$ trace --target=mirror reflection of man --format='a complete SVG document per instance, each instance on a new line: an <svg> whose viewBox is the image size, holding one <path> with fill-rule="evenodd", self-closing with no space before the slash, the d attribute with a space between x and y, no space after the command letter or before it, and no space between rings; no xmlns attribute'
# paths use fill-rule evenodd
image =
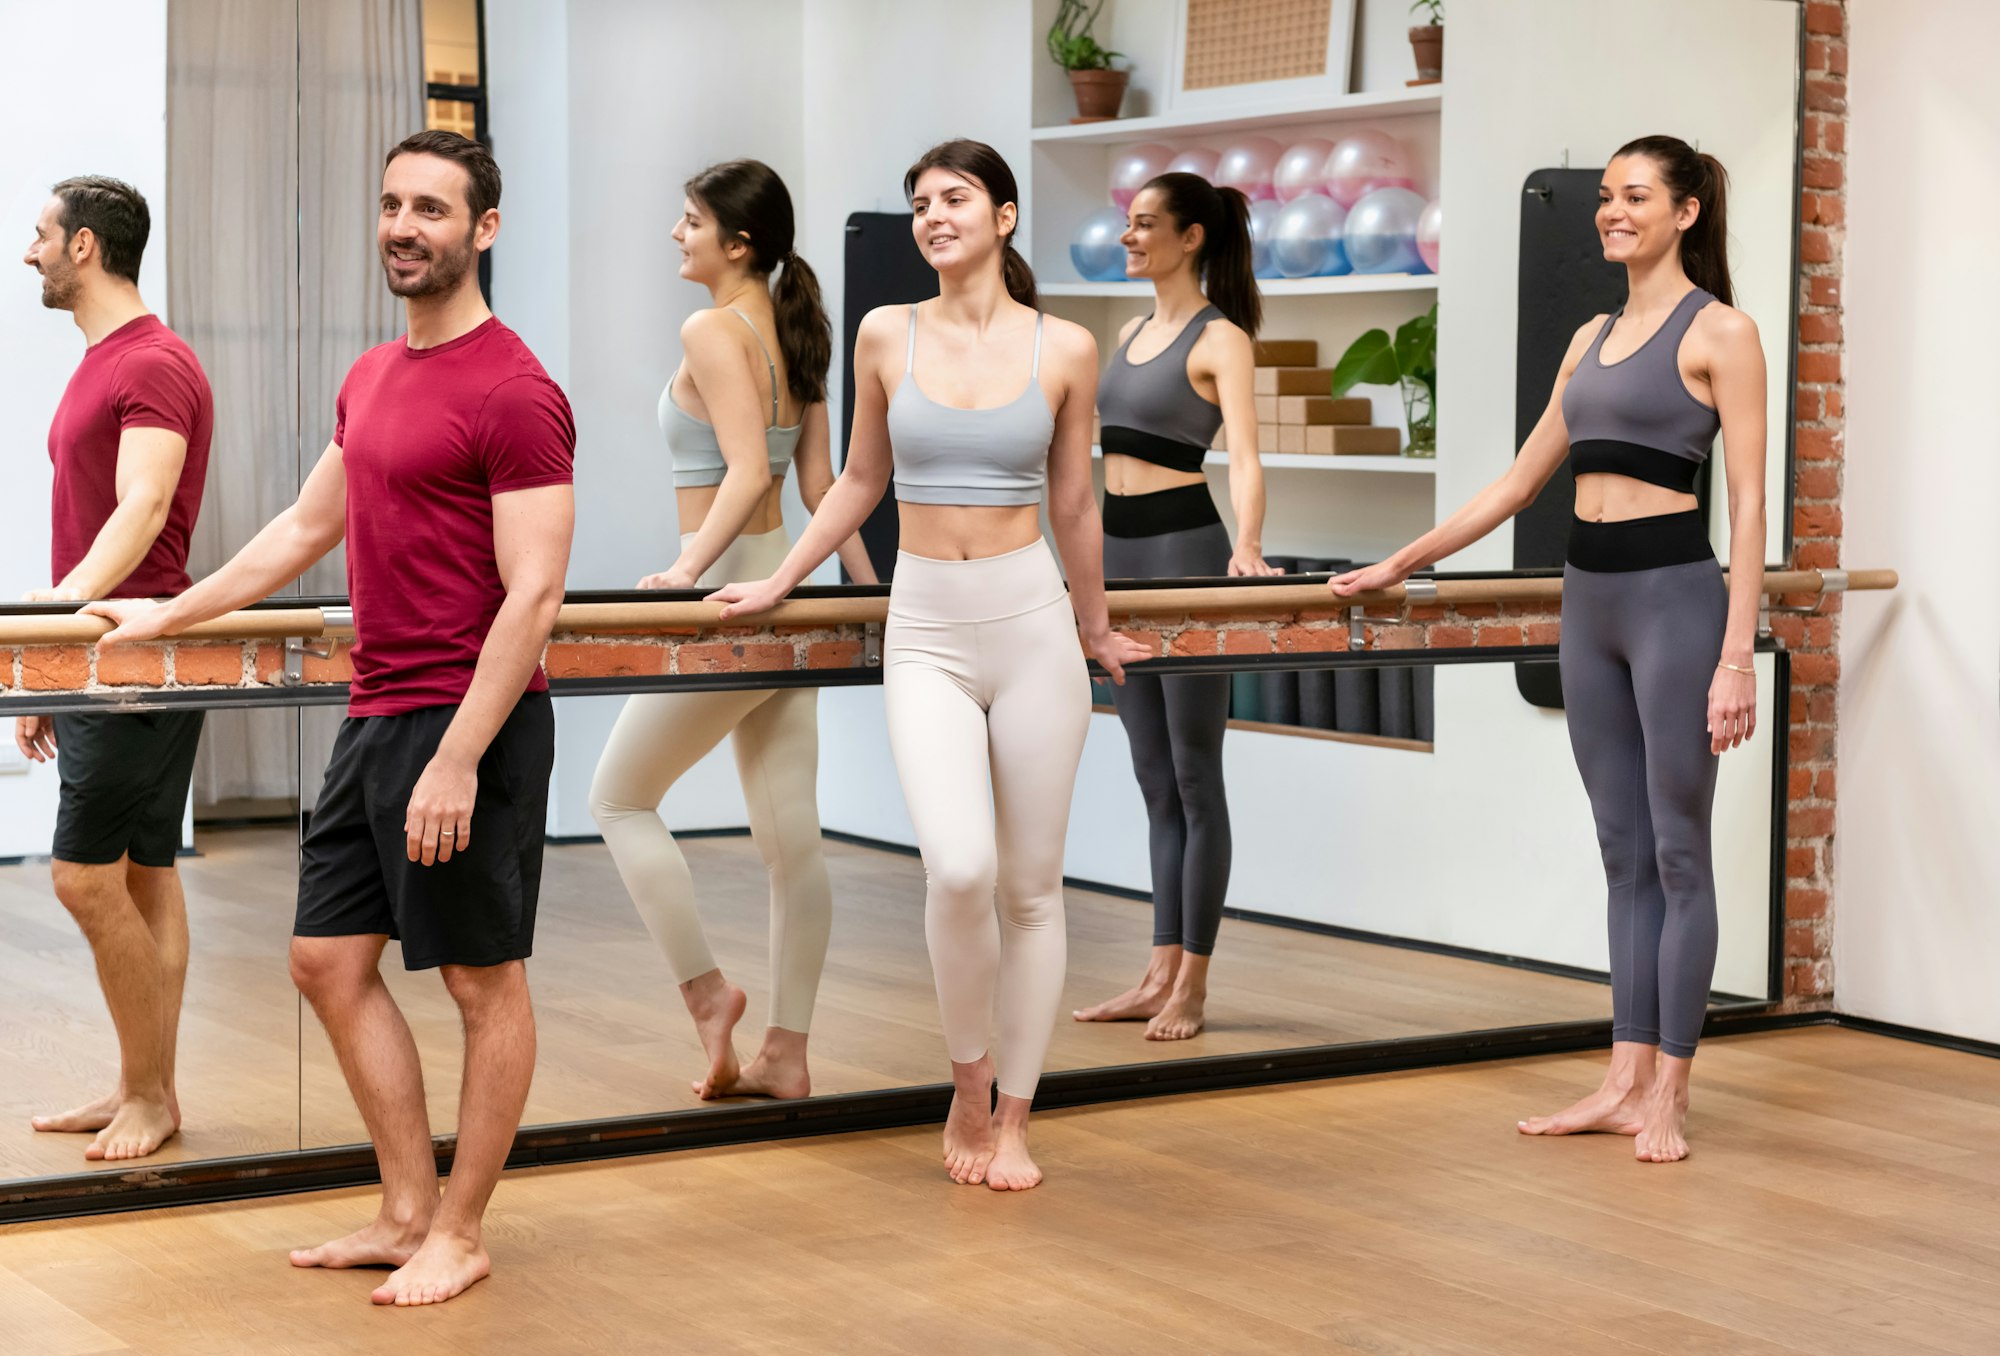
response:
<svg viewBox="0 0 2000 1356"><path fill-rule="evenodd" d="M189 541L203 492L213 418L211 390L194 353L142 302L137 283L150 223L144 196L118 179L90 176L58 182L40 214L24 261L40 274L43 305L71 313L88 346L57 408L47 441L53 466L52 585L27 594L30 602L172 596L186 589ZM185 901L175 864L203 716L196 711L20 716L14 735L31 760L57 763L61 797L52 854L53 887L89 942L120 1047L120 1077L113 1092L67 1111L31 1119L37 1131L96 1132L84 1156L117 1161L152 1154L180 1128L174 1057L189 945Z"/></svg>
<svg viewBox="0 0 2000 1356"><path fill-rule="evenodd" d="M535 1064L535 1032L524 963L532 948L555 723L539 660L559 609L571 540L574 428L567 400L522 341L490 313L478 289L476 261L499 232L500 172L483 146L452 132L414 134L389 152L379 199L376 246L390 290L406 302L407 336L368 350L351 368L337 400L335 435L290 506L222 568L170 602L94 604L88 610L121 623L100 644L162 636L254 601L291 582L344 538L356 634L349 705L302 848L291 972L325 1027L371 1136L384 1182L378 1217L355 1234L291 1254L297 1267L395 1266L373 1301L404 1306L446 1301L488 1273L480 1222L517 1131ZM462 1017L465 1043L455 1158L441 1201L417 1045L378 968L389 939L400 938L405 969L437 968Z"/></svg>

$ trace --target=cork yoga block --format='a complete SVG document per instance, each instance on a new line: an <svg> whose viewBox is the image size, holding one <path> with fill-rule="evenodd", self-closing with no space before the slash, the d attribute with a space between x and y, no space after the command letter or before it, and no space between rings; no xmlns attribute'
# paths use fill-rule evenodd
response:
<svg viewBox="0 0 2000 1356"><path fill-rule="evenodd" d="M1317 366L1318 353L1316 340L1259 340L1254 343L1254 364L1258 367L1302 367L1309 368Z"/></svg>
<svg viewBox="0 0 2000 1356"><path fill-rule="evenodd" d="M1258 395L1326 395L1331 391L1332 370L1314 367L1296 368L1265 367L1255 369L1253 375L1253 392Z"/></svg>
<svg viewBox="0 0 2000 1356"><path fill-rule="evenodd" d="M1368 455L1389 456L1400 455L1402 448L1401 430L1393 427L1339 425L1322 425L1297 429L1303 439L1302 451L1308 454L1325 455Z"/></svg>
<svg viewBox="0 0 2000 1356"><path fill-rule="evenodd" d="M1279 425L1367 425L1372 417L1372 403L1368 398L1354 397L1335 399L1325 396L1278 396L1278 420Z"/></svg>

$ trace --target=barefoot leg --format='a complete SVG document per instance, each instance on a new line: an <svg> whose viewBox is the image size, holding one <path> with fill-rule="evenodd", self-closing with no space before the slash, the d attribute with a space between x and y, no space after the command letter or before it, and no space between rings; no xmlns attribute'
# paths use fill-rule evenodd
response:
<svg viewBox="0 0 2000 1356"><path fill-rule="evenodd" d="M740 1065L733 1047L733 1031L746 1010L747 996L742 989L727 982L718 969L713 969L679 986L694 1022L709 1064L705 1074L690 1085L697 1096L706 1100L727 1095L740 1076Z"/></svg>
<svg viewBox="0 0 2000 1356"><path fill-rule="evenodd" d="M1147 968L1140 982L1121 994L1088 1008L1073 1010L1073 1019L1082 1022L1100 1022L1151 1019L1161 1012L1174 985L1183 961L1183 949L1177 945L1153 947Z"/></svg>
<svg viewBox="0 0 2000 1356"><path fill-rule="evenodd" d="M807 1034L773 1026L767 1028L762 1047L727 1090L732 1095L760 1096L781 1099L794 1099L811 1095L811 1083L806 1060Z"/></svg>
<svg viewBox="0 0 2000 1356"><path fill-rule="evenodd" d="M30 1121L32 1129L38 1132L69 1133L94 1133L109 1126L123 1099L115 1090L93 1101L81 1104L64 1112L33 1116Z"/></svg>
<svg viewBox="0 0 2000 1356"><path fill-rule="evenodd" d="M1042 1172L1029 1154L1027 1143L1028 1120L1031 1100L1002 1093L998 1098L993 1120L995 1150L986 1170L986 1184L994 1191L1019 1191L1032 1189L1043 1181Z"/></svg>
<svg viewBox="0 0 2000 1356"><path fill-rule="evenodd" d="M1654 1081L1657 1047L1636 1042L1614 1042L1611 1064L1599 1089L1557 1113L1517 1122L1517 1129L1525 1135L1542 1136L1594 1133L1638 1134L1642 1121L1641 1106Z"/></svg>
<svg viewBox="0 0 2000 1356"><path fill-rule="evenodd" d="M954 1094L943 1134L943 1160L953 1181L962 1184L977 1184L984 1180L988 1164L995 1150L991 1105L994 1070L990 1057L982 1056L979 1060L969 1063L952 1062Z"/></svg>
<svg viewBox="0 0 2000 1356"><path fill-rule="evenodd" d="M181 1120L176 1083L178 1033L189 954L189 939L184 892L177 868L129 865L126 885L154 940L161 976L161 1078L174 1125L178 1128Z"/></svg>
<svg viewBox="0 0 2000 1356"><path fill-rule="evenodd" d="M1635 1143L1635 1155L1638 1161L1660 1163L1680 1161L1689 1155L1684 1129L1689 1102L1689 1082L1693 1060L1661 1053L1657 1074L1641 1108L1643 1123Z"/></svg>
<svg viewBox="0 0 2000 1356"><path fill-rule="evenodd" d="M1145 1033L1146 1039L1164 1041L1188 1039L1200 1033L1205 1026L1205 1005L1210 956L1187 953L1183 959L1172 989L1157 1015L1149 1022Z"/></svg>

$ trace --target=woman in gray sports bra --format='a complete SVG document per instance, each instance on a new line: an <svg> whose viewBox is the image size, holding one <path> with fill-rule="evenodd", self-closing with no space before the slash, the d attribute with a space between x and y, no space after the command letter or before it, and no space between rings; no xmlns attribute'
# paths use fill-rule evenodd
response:
<svg viewBox="0 0 2000 1356"><path fill-rule="evenodd" d="M1713 976L1717 927L1710 830L1718 754L1750 737L1757 698L1751 659L1763 579L1765 367L1755 325L1734 308L1725 252L1725 170L1677 138L1654 136L1621 147L1603 175L1597 222L1606 258L1627 267L1629 300L1620 310L1577 331L1547 408L1508 472L1440 526L1382 563L1333 580L1336 595L1387 586L1477 540L1530 503L1567 455L1576 473L1576 506L1564 575L1559 665L1574 755L1591 802L1607 878L1614 1030L1612 1062L1600 1088L1559 1113L1518 1123L1522 1134L1553 1135L1598 1131L1633 1135L1641 1162L1684 1158L1689 1077ZM1719 430L1729 484L1730 570L1725 584L1692 490Z"/></svg>
<svg viewBox="0 0 2000 1356"><path fill-rule="evenodd" d="M831 896L816 807L817 732L814 688L734 692L641 694L628 698L601 757L590 792L592 812L641 918L663 953L703 1042L708 1067L692 1086L703 1099L730 1095L805 1096L810 1090L805 1047L830 928ZM684 215L672 233L682 252L681 276L708 286L715 306L695 313L682 328L683 362L660 396L659 420L670 453L681 529L679 557L669 569L640 580L640 588L691 588L773 569L789 548L779 507L787 467L797 465L801 500L815 510L833 482L824 392L832 340L814 274L792 250L794 213L784 184L765 164L746 160L715 165L687 181ZM706 942L689 869L658 809L676 780L727 736L734 747L752 834L770 877L771 993L761 1051L747 1066L740 1064L732 1041L747 995L725 978ZM857 580L874 581L858 539L846 542L841 553Z"/></svg>
<svg viewBox="0 0 2000 1356"><path fill-rule="evenodd" d="M1106 488L1104 519L1106 575L1111 578L1175 578L1278 573L1261 558L1264 494L1253 397L1254 341L1262 306L1252 271L1248 204L1243 194L1186 173L1166 173L1147 182L1128 207L1127 275L1153 282L1154 311L1129 325L1101 378L1098 399ZM1231 690L1228 675L1161 677L1136 672L1113 694L1147 810L1154 921L1150 959L1140 983L1121 995L1073 1014L1078 1021L1147 1020L1147 1039L1184 1040L1203 1030L1208 972L1230 879L1231 835L1221 758ZM1229 489L1238 528L1233 548L1202 469L1218 430L1228 427Z"/></svg>
<svg viewBox="0 0 2000 1356"><path fill-rule="evenodd" d="M1014 179L1002 157L981 142L951 141L931 149L905 175L917 246L940 277L936 302L879 308L864 319L856 342L854 427L841 476L814 522L773 577L720 589L724 620L772 608L871 513L894 479L900 538L884 640L884 707L892 752L926 872L925 928L955 1092L944 1133L944 1163L953 1181L1005 1190L1034 1188L1043 1177L1027 1148L1028 1116L1062 997L1067 958L1062 883L1068 814L1091 709L1086 652L1122 683L1124 666L1151 652L1110 629L1103 587L1100 528L1091 486L1089 431L1097 384L1097 354L1088 330L1038 313L1032 273L1010 243L1018 212ZM1045 488L1065 578L1038 527Z"/></svg>

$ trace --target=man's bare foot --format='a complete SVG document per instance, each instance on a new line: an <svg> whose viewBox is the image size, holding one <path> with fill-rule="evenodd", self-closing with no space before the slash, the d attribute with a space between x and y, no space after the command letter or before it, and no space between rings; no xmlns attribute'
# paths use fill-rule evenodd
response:
<svg viewBox="0 0 2000 1356"><path fill-rule="evenodd" d="M1533 1136L1552 1136L1589 1133L1638 1134L1643 1124L1642 1098L1637 1089L1607 1084L1557 1114L1516 1122L1520 1133Z"/></svg>
<svg viewBox="0 0 2000 1356"><path fill-rule="evenodd" d="M741 988L720 980L718 975L713 993L697 997L689 986L683 985L709 1065L706 1075L690 1084L696 1095L706 1100L725 1096L739 1081L741 1068L733 1046L733 1031L745 1012L748 997Z"/></svg>
<svg viewBox="0 0 2000 1356"><path fill-rule="evenodd" d="M148 1099L129 1098L122 1102L108 1123L85 1150L85 1159L93 1161L115 1161L144 1157L154 1153L178 1132L178 1120L165 1102Z"/></svg>
<svg viewBox="0 0 2000 1356"><path fill-rule="evenodd" d="M1080 1022L1105 1022L1150 1019L1160 1014L1168 1002L1170 984L1153 984L1150 975L1138 985L1114 998L1085 1009L1073 1010L1073 1019Z"/></svg>
<svg viewBox="0 0 2000 1356"><path fill-rule="evenodd" d="M370 1295L376 1305L416 1306L441 1303L451 1299L490 1274L490 1259L480 1243L433 1232L404 1264Z"/></svg>
<svg viewBox="0 0 2000 1356"><path fill-rule="evenodd" d="M1029 1100L1002 1094L993 1119L995 1150L986 1171L986 1184L994 1191L1024 1191L1039 1186L1044 1175L1029 1154L1027 1143Z"/></svg>
<svg viewBox="0 0 2000 1356"><path fill-rule="evenodd" d="M943 1160L953 1181L963 1185L975 1185L985 1180L989 1164L996 1152L990 1103L994 1071L990 1056L968 1064L953 1063L955 1092L943 1133Z"/></svg>
<svg viewBox="0 0 2000 1356"><path fill-rule="evenodd" d="M1664 1163L1680 1161L1688 1156L1690 1151L1685 1138L1684 1128L1688 1102L1685 1092L1662 1088L1646 1099L1643 1111L1643 1124L1638 1132L1634 1156L1641 1162Z"/></svg>
<svg viewBox="0 0 2000 1356"><path fill-rule="evenodd" d="M1176 990L1147 1025L1145 1039L1157 1041L1171 1041L1188 1039L1200 1033L1205 1025L1205 994Z"/></svg>
<svg viewBox="0 0 2000 1356"><path fill-rule="evenodd" d="M367 1226L349 1235L312 1248L292 1250L289 1255L292 1266L303 1268L343 1269L367 1266L401 1267L411 1259L424 1241L428 1228L428 1220L402 1225L379 1217Z"/></svg>
<svg viewBox="0 0 2000 1356"><path fill-rule="evenodd" d="M61 1113L31 1117L31 1128L38 1132L53 1133L93 1133L108 1127L123 1101L122 1095L116 1091ZM176 1129L182 1122L176 1094L168 1092L167 1104Z"/></svg>

